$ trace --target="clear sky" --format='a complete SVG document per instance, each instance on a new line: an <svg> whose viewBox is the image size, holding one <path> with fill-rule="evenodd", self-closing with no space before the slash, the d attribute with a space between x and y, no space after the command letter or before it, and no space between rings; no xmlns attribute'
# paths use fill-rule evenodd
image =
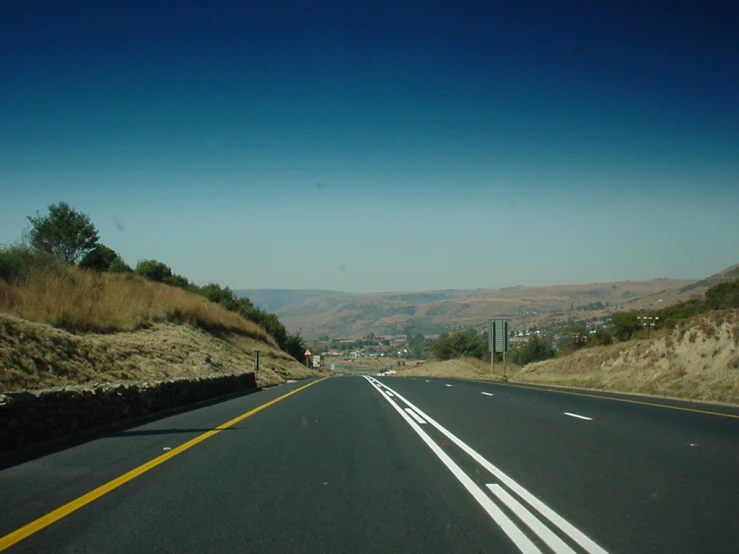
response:
<svg viewBox="0 0 739 554"><path fill-rule="evenodd" d="M0 0L0 244L17 241L34 212L62 200L91 216L103 243L119 252L130 265L154 257L198 284L215 282L235 288L314 288L362 292L559 284L663 277L700 278L739 261L739 3L695 0L385 1Z"/></svg>

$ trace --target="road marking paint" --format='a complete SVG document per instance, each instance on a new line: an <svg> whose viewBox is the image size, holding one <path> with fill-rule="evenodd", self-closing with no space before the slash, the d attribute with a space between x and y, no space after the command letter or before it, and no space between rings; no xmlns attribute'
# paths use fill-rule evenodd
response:
<svg viewBox="0 0 739 554"><path fill-rule="evenodd" d="M542 554L541 550L527 537L490 497L486 495L460 467L425 433L421 429L396 403L396 402L382 395L429 447L432 451L452 473L489 515L524 554ZM370 378L365 377L376 390L383 392Z"/></svg>
<svg viewBox="0 0 739 554"><path fill-rule="evenodd" d="M394 396L392 392L388 391L385 391L385 393L388 397L392 397Z"/></svg>
<svg viewBox="0 0 739 554"><path fill-rule="evenodd" d="M577 414L566 412L563 414L571 417L589 421L592 421L592 418L584 416Z"/></svg>
<svg viewBox="0 0 739 554"><path fill-rule="evenodd" d="M328 378L324 377L285 394L261 405L179 446L164 453L153 459L102 485L80 497L62 506L26 525L0 538L0 551L4 550L72 513L126 483L205 440L257 413L262 410Z"/></svg>
<svg viewBox="0 0 739 554"><path fill-rule="evenodd" d="M608 554L605 550L549 507L527 490L449 431L396 391L393 391L398 399L413 409L431 425L453 442L463 451L494 476L504 485L515 493L548 520L571 538L584 549L591 554ZM404 419L409 420L403 412ZM396 407L397 411L403 411ZM389 400L392 404L396 402Z"/></svg>
<svg viewBox="0 0 739 554"><path fill-rule="evenodd" d="M724 413L670 405L629 399L611 397L592 394L581 393L563 390L547 389L510 383L506 383L504 386L562 394L607 400L626 403L656 407L709 415L739 419L739 415L735 414Z"/></svg>
<svg viewBox="0 0 739 554"><path fill-rule="evenodd" d="M483 395L490 396L490 397L495 396L491 393L487 392L482 392L481 394Z"/></svg>
<svg viewBox="0 0 739 554"><path fill-rule="evenodd" d="M498 484L487 484L488 489L518 517L557 554L576 554L573 550L539 520L524 506Z"/></svg>
<svg viewBox="0 0 739 554"><path fill-rule="evenodd" d="M444 386L448 387L452 387L452 385L451 384L447 384Z"/></svg>
<svg viewBox="0 0 739 554"><path fill-rule="evenodd" d="M422 424L426 424L426 421L418 415L415 411L410 408L405 408L405 410L417 423Z"/></svg>

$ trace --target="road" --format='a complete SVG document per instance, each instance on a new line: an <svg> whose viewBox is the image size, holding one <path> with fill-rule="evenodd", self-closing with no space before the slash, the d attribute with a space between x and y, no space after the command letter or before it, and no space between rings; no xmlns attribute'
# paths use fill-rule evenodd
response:
<svg viewBox="0 0 739 554"><path fill-rule="evenodd" d="M416 378L339 376L279 386L107 435L0 471L0 551L19 552L397 552L716 553L737 552L739 541L739 410L734 408L511 384Z"/></svg>

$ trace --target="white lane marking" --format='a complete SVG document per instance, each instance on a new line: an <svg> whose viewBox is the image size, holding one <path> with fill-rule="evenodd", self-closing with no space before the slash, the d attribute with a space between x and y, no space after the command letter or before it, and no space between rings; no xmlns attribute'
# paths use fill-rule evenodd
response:
<svg viewBox="0 0 739 554"><path fill-rule="evenodd" d="M490 396L490 397L495 396L491 393L487 392L482 392L481 394L483 395Z"/></svg>
<svg viewBox="0 0 739 554"><path fill-rule="evenodd" d="M385 391L385 394L389 397L393 397L394 395L393 393L389 391Z"/></svg>
<svg viewBox="0 0 739 554"><path fill-rule="evenodd" d="M567 412L563 412L565 413L563 414L571 417L589 421L593 420L592 419L592 418L576 414Z"/></svg>
<svg viewBox="0 0 739 554"><path fill-rule="evenodd" d="M447 384L444 386L448 387L452 387L452 385L451 384Z"/></svg>
<svg viewBox="0 0 739 554"><path fill-rule="evenodd" d="M540 550L490 498L474 482L424 431L392 400L384 396L385 398L444 464L507 535L524 554L543 554ZM367 378L371 385L381 392L378 386Z"/></svg>
<svg viewBox="0 0 739 554"><path fill-rule="evenodd" d="M426 421L418 415L415 411L410 408L405 408L405 410L417 423L422 424L426 424Z"/></svg>
<svg viewBox="0 0 739 554"><path fill-rule="evenodd" d="M514 513L518 517L557 554L576 554L573 550L539 520L524 506L498 484L487 484L488 489Z"/></svg>
<svg viewBox="0 0 739 554"><path fill-rule="evenodd" d="M429 380L425 380L426 384L427 383L431 382Z"/></svg>
<svg viewBox="0 0 739 554"><path fill-rule="evenodd" d="M569 536L582 547L591 554L609 554L604 549L580 531L519 484L446 429L401 395L397 391L393 391L396 397L412 408L429 423L453 442L479 464L496 477L500 481L541 514Z"/></svg>

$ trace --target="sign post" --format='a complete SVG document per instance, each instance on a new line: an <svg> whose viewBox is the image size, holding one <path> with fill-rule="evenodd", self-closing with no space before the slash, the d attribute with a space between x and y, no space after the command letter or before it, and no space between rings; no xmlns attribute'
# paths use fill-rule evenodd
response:
<svg viewBox="0 0 739 554"><path fill-rule="evenodd" d="M306 367L310 367L310 363L312 355L309 349L307 347L304 353L304 357L306 360Z"/></svg>
<svg viewBox="0 0 739 554"><path fill-rule="evenodd" d="M489 339L491 355L491 374L493 373L494 367L494 359L496 353L503 353L503 367L504 379L507 380L506 371L506 354L509 349L508 324L508 320L499 319L495 320L491 319L489 322Z"/></svg>

